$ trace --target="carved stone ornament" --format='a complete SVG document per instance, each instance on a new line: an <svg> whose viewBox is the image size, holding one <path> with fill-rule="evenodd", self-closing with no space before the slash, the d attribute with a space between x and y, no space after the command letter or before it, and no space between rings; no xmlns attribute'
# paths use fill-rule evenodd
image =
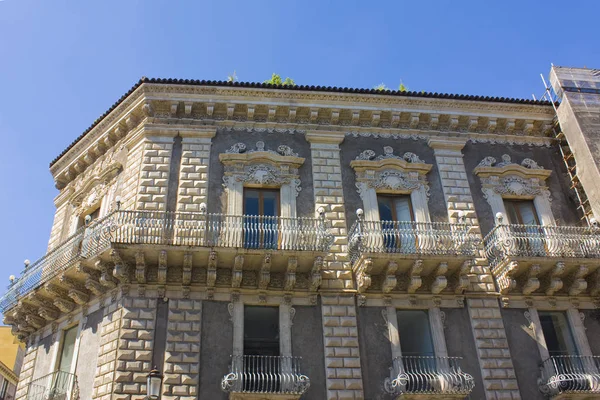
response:
<svg viewBox="0 0 600 400"><path fill-rule="evenodd" d="M427 182L426 175L431 169L432 165L424 163L416 154L408 152L401 156L397 156L393 154L393 150L389 145L384 148L384 154L376 157L374 151L370 150L365 150L356 157L350 164L355 171L356 175L356 184L357 190L363 200L366 192L370 189L375 189L381 192L392 192L409 193L422 187L425 189L427 196L429 196L429 187Z"/></svg>
<svg viewBox="0 0 600 400"><path fill-rule="evenodd" d="M535 161L526 158L521 164L513 163L509 155L503 155L501 163L493 157L485 157L474 170L474 173L481 178L482 185L482 189L484 196L489 202L493 201L493 195L501 195L502 197L519 198L532 198L539 195L546 196L550 201L550 192L544 182L550 175L552 171L541 168Z"/></svg>
<svg viewBox="0 0 600 400"><path fill-rule="evenodd" d="M78 175L75 179L69 186L72 191L70 198L70 203L76 207L74 214L78 215L97 206L106 193L112 188L117 177L123 169L123 165L126 157L126 149L121 148L105 155L99 158L82 173Z"/></svg>
<svg viewBox="0 0 600 400"><path fill-rule="evenodd" d="M265 143L260 141L256 145L256 150L246 151L246 145L242 143L237 143L224 153L219 154L219 159L224 165L225 172L223 177L224 187L230 191L238 182L242 182L246 185L280 187L287 184L291 184L295 190L296 196L301 190L301 182L299 178L299 169L304 163L305 159L298 156L289 146L283 145L278 146L277 151L265 150Z"/></svg>

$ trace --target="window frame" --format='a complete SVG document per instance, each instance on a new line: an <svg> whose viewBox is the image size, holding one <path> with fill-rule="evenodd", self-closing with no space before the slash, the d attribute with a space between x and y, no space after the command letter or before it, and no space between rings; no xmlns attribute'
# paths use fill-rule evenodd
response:
<svg viewBox="0 0 600 400"><path fill-rule="evenodd" d="M411 196L407 194L397 194L381 193L377 193L378 209L379 212L379 206L380 200L390 200L391 203L392 219L393 222L415 222L415 215L411 198ZM401 199L405 200L404 199L408 202L408 206L411 218L410 221L400 220L397 218L396 202Z"/></svg>

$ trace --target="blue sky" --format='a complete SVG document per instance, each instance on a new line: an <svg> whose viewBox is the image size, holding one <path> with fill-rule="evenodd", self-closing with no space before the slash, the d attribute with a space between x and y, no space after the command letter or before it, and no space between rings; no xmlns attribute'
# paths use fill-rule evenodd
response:
<svg viewBox="0 0 600 400"><path fill-rule="evenodd" d="M142 76L223 80L235 70L241 81L263 81L275 71L301 84L370 88L382 82L395 89L401 80L412 90L530 98L543 92L539 75L548 73L550 64L600 68L600 45L598 41L599 1L564 2L552 1L379 1L217 1L121 1L0 0L0 136L1 140L0 239L0 294L10 274L19 275L24 258L35 260L44 254L54 213L53 198L57 195L47 165Z"/></svg>

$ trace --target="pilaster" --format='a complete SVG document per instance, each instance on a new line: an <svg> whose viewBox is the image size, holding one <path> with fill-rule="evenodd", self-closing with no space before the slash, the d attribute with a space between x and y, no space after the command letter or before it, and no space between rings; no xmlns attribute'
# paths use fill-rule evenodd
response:
<svg viewBox="0 0 600 400"><path fill-rule="evenodd" d="M521 399L502 318L498 300L490 298L491 299L466 299L481 370L486 399Z"/></svg>
<svg viewBox="0 0 600 400"><path fill-rule="evenodd" d="M16 400L26 400L28 393L29 385L32 379L35 367L35 362L37 357L37 353L39 344L37 343L33 343L28 346L27 351L24 357L22 367L19 376L19 383L18 381L15 397Z"/></svg>
<svg viewBox="0 0 600 400"><path fill-rule="evenodd" d="M121 316L122 310L116 302L104 307L104 315L100 331L100 339L96 373L94 380L92 395L92 399L111 400L114 389L114 383L117 358L117 351L119 339L119 333L121 326Z"/></svg>
<svg viewBox="0 0 600 400"><path fill-rule="evenodd" d="M179 178L179 185L177 201L177 212L196 212L200 211L200 203L207 203L207 195L209 172L209 161L212 139L216 133L216 128L211 127L201 131L194 131L190 133L180 133L182 137L182 154Z"/></svg>
<svg viewBox="0 0 600 400"><path fill-rule="evenodd" d="M138 191L136 208L137 210L160 211L165 211L167 198L168 181L173 144L173 138L168 136L154 137L150 136L143 139L143 151L140 178Z"/></svg>
<svg viewBox="0 0 600 400"><path fill-rule="evenodd" d="M363 385L360 359L355 302L352 295L344 296L322 295L323 336L324 335L327 400L358 399L363 399Z"/></svg>
<svg viewBox="0 0 600 400"><path fill-rule="evenodd" d="M201 331L202 301L186 299L175 300L170 299L169 306L165 360L164 367L163 398L169 398L183 400L195 400L198 395Z"/></svg>

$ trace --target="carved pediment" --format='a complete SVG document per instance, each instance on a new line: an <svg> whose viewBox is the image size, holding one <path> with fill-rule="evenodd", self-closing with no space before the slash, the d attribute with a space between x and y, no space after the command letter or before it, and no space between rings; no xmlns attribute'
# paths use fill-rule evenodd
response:
<svg viewBox="0 0 600 400"><path fill-rule="evenodd" d="M502 161L498 162L494 157L485 157L474 170L474 173L481 178L482 184L482 189L487 199L492 192L503 197L532 198L539 195L549 195L549 191L545 183L546 179L553 171L544 169L534 160L527 158L522 161L521 164L514 163L509 155L506 154L502 156Z"/></svg>
<svg viewBox="0 0 600 400"><path fill-rule="evenodd" d="M295 188L296 194L301 190L298 168L303 165L305 159L297 155L289 146L283 145L278 146L277 152L266 149L264 142L260 141L256 143L256 149L247 151L245 143L236 143L224 153L219 154L220 161L224 164L225 170L223 180L225 188L232 188L236 182L243 182L246 186L273 187L279 187L290 183Z"/></svg>
<svg viewBox="0 0 600 400"><path fill-rule="evenodd" d="M431 169L433 165L424 163L416 154L407 152L402 156L393 155L393 149L389 146L385 146L383 155L377 156L373 150L366 150L359 154L350 164L355 171L358 191L362 196L366 189L372 188L380 192L409 193L423 186L428 194L429 188L427 182L426 175Z"/></svg>

